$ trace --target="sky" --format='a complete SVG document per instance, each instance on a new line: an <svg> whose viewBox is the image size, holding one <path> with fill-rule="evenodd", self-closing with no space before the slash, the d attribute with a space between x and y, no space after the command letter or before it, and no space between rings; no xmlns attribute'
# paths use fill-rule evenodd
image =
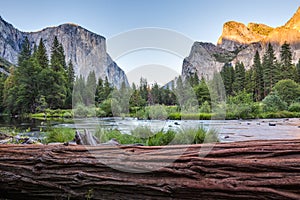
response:
<svg viewBox="0 0 300 200"><path fill-rule="evenodd" d="M80 0L25 0L2 0L0 6L0 16L20 30L25 31L36 31L46 27L59 25L65 23L74 23L109 39L124 32L145 27L154 27L168 29L179 33L194 41L213 42L215 45L222 32L222 27L225 22L233 20L245 23L254 22L263 23L275 27L283 25L294 13L300 5L300 0ZM141 58L146 53L136 52L139 55L127 55L126 58L118 58L117 63L127 72L138 65L148 65L151 61L143 61L137 57ZM175 71L180 72L182 62L182 58L177 57L173 59L164 53L160 53L154 52L153 56L162 61L155 64L173 66ZM141 62L131 62L135 59Z"/></svg>

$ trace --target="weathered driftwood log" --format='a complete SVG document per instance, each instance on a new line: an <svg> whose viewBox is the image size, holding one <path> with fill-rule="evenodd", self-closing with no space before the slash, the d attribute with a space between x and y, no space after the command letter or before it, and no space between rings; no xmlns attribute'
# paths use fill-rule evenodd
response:
<svg viewBox="0 0 300 200"><path fill-rule="evenodd" d="M0 145L0 198L17 199L143 199L248 199L300 199L300 140L292 141L258 141L216 144L206 157L199 156L200 149L208 146L204 145L153 147L107 146L68 146L60 145L56 146L38 145Z"/></svg>

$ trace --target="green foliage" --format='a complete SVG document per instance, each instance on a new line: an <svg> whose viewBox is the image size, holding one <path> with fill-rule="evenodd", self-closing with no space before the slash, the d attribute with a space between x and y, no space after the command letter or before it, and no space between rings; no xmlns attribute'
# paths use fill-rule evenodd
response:
<svg viewBox="0 0 300 200"><path fill-rule="evenodd" d="M245 68L243 63L237 63L235 67L234 74L234 76L233 89L234 92L237 93L241 91L245 88L245 77L246 79L245 74L246 76L245 72Z"/></svg>
<svg viewBox="0 0 300 200"><path fill-rule="evenodd" d="M51 56L51 67L49 67L49 62L46 48L42 39L40 39L39 45L36 49L36 45L32 56L31 53L30 44L27 38L24 40L19 58L18 68L11 70L11 75L7 80L4 87L4 104L9 113L15 114L34 113L37 111L41 111L47 108L55 109L62 108L65 102L67 91L66 86L67 82L66 79L64 55L63 49L56 39L56 45L53 44ZM58 44L58 50L55 48Z"/></svg>
<svg viewBox="0 0 300 200"><path fill-rule="evenodd" d="M114 138L121 144L134 144L138 143L150 146L157 146L179 144L199 144L205 142L219 142L217 131L212 129L207 131L204 127L184 129L179 131L173 130L153 132L151 131L150 127L138 127L131 131L131 135L127 134L123 134L119 131L115 129L107 129L99 128L95 131L95 135L102 143Z"/></svg>
<svg viewBox="0 0 300 200"><path fill-rule="evenodd" d="M160 131L158 132L154 135L149 138L146 143L149 146L161 146L170 144L174 138L177 133L173 130L169 130L166 132Z"/></svg>
<svg viewBox="0 0 300 200"><path fill-rule="evenodd" d="M156 105L152 106L149 106L145 108L148 111L149 115L149 119L158 119L160 120L167 119L168 115L167 111L166 111L164 106L160 105Z"/></svg>
<svg viewBox="0 0 300 200"><path fill-rule="evenodd" d="M95 137L97 137L101 143L107 142L108 141L112 139L116 139L120 144L133 144L138 143L145 144L145 140L143 140L140 138L138 138L128 134L122 134L119 130L113 129L105 129L98 127L95 132Z"/></svg>
<svg viewBox="0 0 300 200"><path fill-rule="evenodd" d="M90 107L86 106L83 104L77 104L74 110L73 109L74 115L74 117L91 117L96 116L96 111L94 107Z"/></svg>
<svg viewBox="0 0 300 200"><path fill-rule="evenodd" d="M264 99L262 102L263 104L263 111L266 112L275 112L282 111L287 109L287 103L283 101L277 93L278 92L273 92L266 97Z"/></svg>
<svg viewBox="0 0 300 200"><path fill-rule="evenodd" d="M139 126L137 127L132 130L131 129L131 134L132 136L137 138L146 139L154 135L154 133L149 126Z"/></svg>
<svg viewBox="0 0 300 200"><path fill-rule="evenodd" d="M227 111L226 118L232 119L239 118L237 119L241 118L243 119L254 118L259 112L259 108L258 104L255 104L252 99L252 95L248 93L245 90L240 92L235 96L231 96L228 98L227 105Z"/></svg>
<svg viewBox="0 0 300 200"><path fill-rule="evenodd" d="M199 113L211 113L211 107L208 101L205 101L201 106L199 111L201 112Z"/></svg>
<svg viewBox="0 0 300 200"><path fill-rule="evenodd" d="M50 65L53 71L57 71L56 72L65 70L66 68L66 64L65 59L64 50L62 46L62 44L60 44L56 36L55 36L52 44L51 51Z"/></svg>
<svg viewBox="0 0 300 200"><path fill-rule="evenodd" d="M258 51L257 50L254 57L253 72L253 77L254 83L253 87L254 91L254 98L257 102L262 100L264 97L264 83L263 74L263 70L260 58Z"/></svg>
<svg viewBox="0 0 300 200"><path fill-rule="evenodd" d="M273 112L261 113L259 114L259 118L267 119L274 118L298 118L300 117L300 113L285 111L279 111L277 112Z"/></svg>
<svg viewBox="0 0 300 200"><path fill-rule="evenodd" d="M214 115L215 114L209 113L184 113L176 112L174 113L170 113L168 117L168 119L173 120L182 120L180 119L189 120L211 120Z"/></svg>
<svg viewBox="0 0 300 200"><path fill-rule="evenodd" d="M0 113L3 113L4 111L4 106L3 102L4 96L4 91L3 93L4 89L5 81L7 77L5 76L7 75L1 74L0 75Z"/></svg>
<svg viewBox="0 0 300 200"><path fill-rule="evenodd" d="M207 131L204 127L200 127L198 128L188 128L184 129L177 133L176 133L174 138L171 143L172 144L198 144L206 142L217 142L219 141L217 131L212 129L211 129Z"/></svg>
<svg viewBox="0 0 300 200"><path fill-rule="evenodd" d="M86 84L85 87L85 105L89 106L94 105L95 105L95 94L97 85L96 80L96 76L94 71L90 72L87 78Z"/></svg>
<svg viewBox="0 0 300 200"><path fill-rule="evenodd" d="M67 71L67 80L66 91L66 95L65 108L69 108L68 109L72 108L72 97L73 89L75 78L75 73L72 61L70 59L68 64Z"/></svg>
<svg viewBox="0 0 300 200"><path fill-rule="evenodd" d="M29 60L31 56L31 52L30 43L27 37L26 36L22 44L21 51L18 58L18 64L19 66L23 64L24 61L28 61Z"/></svg>
<svg viewBox="0 0 300 200"><path fill-rule="evenodd" d="M293 112L300 112L300 102L295 102L297 103L293 103L289 106L288 111Z"/></svg>
<svg viewBox="0 0 300 200"><path fill-rule="evenodd" d="M223 66L223 67L220 73L222 77L224 84L227 96L228 95L232 95L233 93L233 85L234 81L235 73L234 69L231 64L227 63Z"/></svg>
<svg viewBox="0 0 300 200"><path fill-rule="evenodd" d="M294 102L299 98L300 94L300 85L298 84L294 81L290 79L284 79L286 80L282 80L275 84L274 88L272 89L276 90L277 93L282 100L288 103L288 105L289 105Z"/></svg>
<svg viewBox="0 0 300 200"><path fill-rule="evenodd" d="M37 49L35 53L34 51L34 54L33 54L37 62L38 66L39 67L44 68L42 69L48 68L49 62L47 54L47 51L42 38L41 38Z"/></svg>
<svg viewBox="0 0 300 200"><path fill-rule="evenodd" d="M46 139L46 143L57 142L61 142L61 143L70 141L74 139L75 135L75 131L73 129L69 128L53 128L49 130L48 129Z"/></svg>
<svg viewBox="0 0 300 200"><path fill-rule="evenodd" d="M300 59L299 59L297 64L296 67L296 71L295 76L296 74L296 79L297 83L300 83Z"/></svg>
<svg viewBox="0 0 300 200"><path fill-rule="evenodd" d="M292 54L290 46L291 45L286 42L281 46L280 55L282 68L281 66L281 79L287 79L291 77L292 76L294 76L292 66Z"/></svg>
<svg viewBox="0 0 300 200"><path fill-rule="evenodd" d="M270 92L276 81L277 75L278 77L278 72L275 64L276 59L275 57L273 48L271 44L269 42L267 49L267 50L263 57L263 61L262 65L263 71L264 89L264 97L266 97Z"/></svg>
<svg viewBox="0 0 300 200"><path fill-rule="evenodd" d="M99 108L103 111L101 112L105 113L105 116L113 116L112 109L112 99L107 99L103 101L99 106Z"/></svg>
<svg viewBox="0 0 300 200"><path fill-rule="evenodd" d="M194 90L196 97L198 101L198 104L201 105L205 102L209 102L210 104L211 100L210 93L207 85L204 79L202 79L198 84L194 86Z"/></svg>

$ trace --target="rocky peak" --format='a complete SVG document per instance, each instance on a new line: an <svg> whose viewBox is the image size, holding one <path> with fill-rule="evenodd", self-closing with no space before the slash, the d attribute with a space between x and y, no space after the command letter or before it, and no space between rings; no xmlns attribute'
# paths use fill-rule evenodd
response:
<svg viewBox="0 0 300 200"><path fill-rule="evenodd" d="M190 74L197 72L199 77L200 77L206 74L209 76L215 69L220 70L225 63L230 63L234 66L238 62L243 62L247 70L253 66L253 59L256 51L258 51L261 57L262 57L266 50L268 42L272 44L277 60L280 56L280 48L283 43L287 42L291 45L292 55L292 62L294 63L298 62L300 55L300 6L297 11L291 19L283 26L275 28L262 24L254 23L249 23L247 26L242 23L231 21L224 24L222 34L219 39L217 46L208 43L196 42L192 47L190 55L184 60L182 70L182 76L184 77Z"/></svg>
<svg viewBox="0 0 300 200"><path fill-rule="evenodd" d="M293 16L285 25L286 28L293 29L300 31L300 7L299 7L295 14Z"/></svg>
<svg viewBox="0 0 300 200"><path fill-rule="evenodd" d="M247 27L245 24L233 21L228 21L230 22L225 23L223 27L222 35L220 37L218 41L218 46L229 51L234 51L238 49L242 48L246 45L260 41L268 35L268 34L274 29L270 27L263 24L249 23Z"/></svg>
<svg viewBox="0 0 300 200"><path fill-rule="evenodd" d="M73 62L76 75L82 74L86 78L91 71L95 71L97 78L103 78L108 77L109 82L118 87L124 82L128 84L127 78L124 72L109 56L106 51L106 39L102 36L98 35L83 28L81 26L69 23L54 27L50 27L34 32L21 32L5 21L0 17L0 57L14 64L17 64L18 56L24 38L27 37L32 45L38 44L40 39L43 39L48 55L50 55L51 45L55 35L64 48L67 62L70 60Z"/></svg>

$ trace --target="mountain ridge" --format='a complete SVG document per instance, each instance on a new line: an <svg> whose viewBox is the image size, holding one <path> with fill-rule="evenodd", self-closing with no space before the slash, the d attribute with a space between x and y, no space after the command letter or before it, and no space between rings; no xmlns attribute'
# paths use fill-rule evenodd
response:
<svg viewBox="0 0 300 200"><path fill-rule="evenodd" d="M82 75L86 78L91 71L95 71L97 78L105 79L106 76L109 82L115 86L120 87L123 81L128 86L128 81L124 71L114 62L106 51L106 39L102 36L92 32L78 25L70 23L66 23L56 26L43 28L42 30L29 32L20 31L11 24L6 21L0 15L0 57L16 65L23 40L26 36L31 43L31 47L38 43L41 38L42 38L46 47L48 56L49 56L52 43L55 35L65 50L66 62L70 60L73 62L76 75Z"/></svg>
<svg viewBox="0 0 300 200"><path fill-rule="evenodd" d="M276 58L279 58L281 45L286 42L290 44L293 53L292 58L292 62L294 63L298 62L300 55L300 6L292 17L283 25L274 28L264 24L256 23L248 23L248 25L239 22L231 21L224 23L222 33L217 42L217 45L200 42L195 42L188 57L186 57L182 65L182 77L188 77L193 72L197 72L199 77L204 74L207 74L203 77L211 77L215 70L220 71L222 67L225 63L230 63L234 66L237 62L243 62L246 69L250 69L253 64L253 59L256 51L258 51L261 57L265 52L269 43L273 45ZM195 52L203 51L204 49L207 53L200 55Z"/></svg>

